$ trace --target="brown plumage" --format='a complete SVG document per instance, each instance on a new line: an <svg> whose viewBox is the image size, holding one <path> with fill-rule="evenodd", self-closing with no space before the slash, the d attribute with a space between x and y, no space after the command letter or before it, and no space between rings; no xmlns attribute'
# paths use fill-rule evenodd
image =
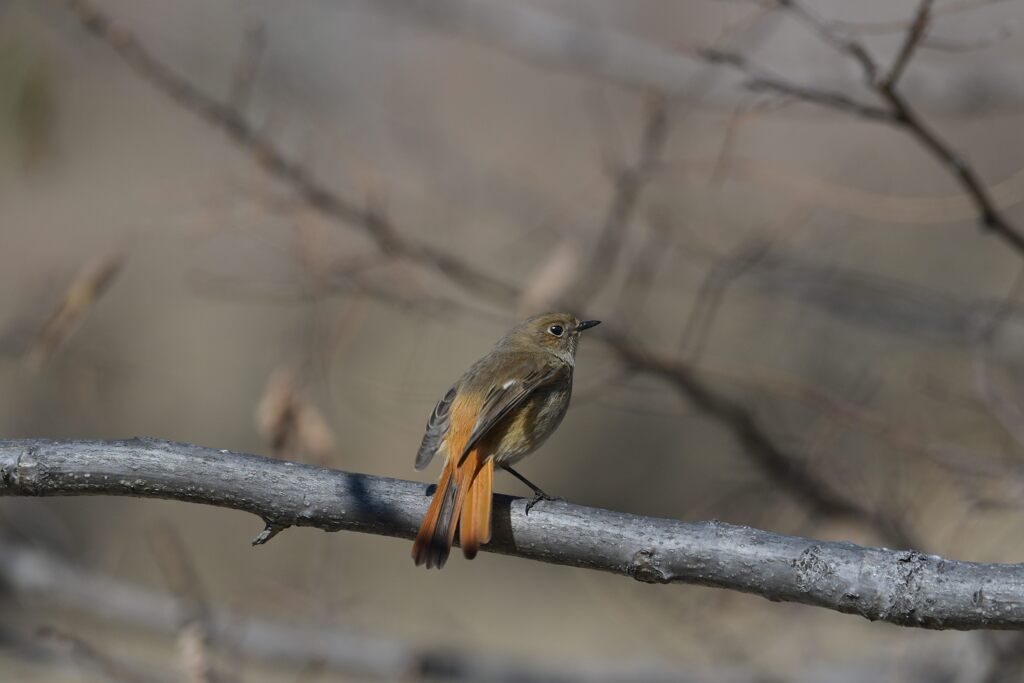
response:
<svg viewBox="0 0 1024 683"><path fill-rule="evenodd" d="M458 526L464 555L471 560L490 539L494 466L505 468L533 488L538 500L545 494L511 469L511 465L539 447L559 425L568 407L579 332L598 324L597 320L581 322L569 314L546 314L525 320L502 338L488 354L475 363L435 406L415 462L418 470L424 468L439 451L446 459L438 485L411 552L415 563L441 568L447 559Z"/></svg>

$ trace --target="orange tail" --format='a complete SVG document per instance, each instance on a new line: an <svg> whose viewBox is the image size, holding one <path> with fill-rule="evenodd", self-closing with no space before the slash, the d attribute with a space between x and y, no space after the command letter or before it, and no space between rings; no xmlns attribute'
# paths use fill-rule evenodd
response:
<svg viewBox="0 0 1024 683"><path fill-rule="evenodd" d="M491 520L493 481L493 460L488 460L483 466L478 468L476 476L472 480L462 511L460 525L460 543L464 554L467 559L473 559L476 555L480 546L489 542L491 535Z"/></svg>
<svg viewBox="0 0 1024 683"><path fill-rule="evenodd" d="M469 453L462 465L456 470L452 459L446 464L437 488L413 545L412 556L416 565L426 564L428 568L443 567L450 553L456 530L462 520L463 529L460 538L466 557L472 559L481 543L486 543L490 536L490 519L493 464L489 461L486 466L481 466L479 453L475 450ZM471 528L467 534L467 522ZM486 503L482 501L486 492Z"/></svg>

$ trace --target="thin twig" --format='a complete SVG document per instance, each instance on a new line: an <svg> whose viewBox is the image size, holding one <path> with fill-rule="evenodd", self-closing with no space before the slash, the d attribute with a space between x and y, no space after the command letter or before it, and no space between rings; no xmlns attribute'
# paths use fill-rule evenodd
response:
<svg viewBox="0 0 1024 683"><path fill-rule="evenodd" d="M895 88L898 81L903 72L923 38L930 19L930 14L933 2L929 0L923 0L919 5L913 22L907 31L898 54L889 72L878 86L882 88L890 90Z"/></svg>
<svg viewBox="0 0 1024 683"><path fill-rule="evenodd" d="M791 82L782 77L754 64L742 54L733 51L707 48L692 53L697 57L710 63L729 67L749 77L745 84L747 88L755 92L772 92L794 98L801 101L842 111L862 118L884 122L891 122L892 113L885 108L861 102L842 92L810 87Z"/></svg>
<svg viewBox="0 0 1024 683"><path fill-rule="evenodd" d="M946 142L925 121L897 89L897 82L909 63L917 46L926 35L932 0L920 0L914 19L907 31L899 53L888 75L879 79L877 62L864 45L839 33L834 26L818 18L796 0L778 0L778 6L804 22L814 29L822 40L854 59L861 67L865 83L886 105L886 116L873 116L852 107L841 99L825 96L818 90L768 83L762 85L805 101L892 124L906 132L935 157L956 179L965 190L974 204L982 226L1001 238L1019 254L1024 256L1024 234L1006 219L993 200L988 189L973 168ZM722 61L747 73L742 57L731 61Z"/></svg>

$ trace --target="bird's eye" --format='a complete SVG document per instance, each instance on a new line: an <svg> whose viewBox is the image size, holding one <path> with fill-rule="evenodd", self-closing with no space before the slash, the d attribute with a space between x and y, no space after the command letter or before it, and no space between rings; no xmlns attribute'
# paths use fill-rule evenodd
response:
<svg viewBox="0 0 1024 683"><path fill-rule="evenodd" d="M548 328L548 332L554 336L558 337L562 336L564 330L563 326L555 324L556 325L552 325Z"/></svg>

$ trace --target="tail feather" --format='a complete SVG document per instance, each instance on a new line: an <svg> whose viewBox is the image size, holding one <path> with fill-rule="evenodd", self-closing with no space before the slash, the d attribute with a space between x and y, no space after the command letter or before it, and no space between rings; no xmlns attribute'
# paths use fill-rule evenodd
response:
<svg viewBox="0 0 1024 683"><path fill-rule="evenodd" d="M481 457L477 450L470 452L461 466L456 469L453 462L447 463L440 479L438 486L413 545L412 556L417 566L424 564L429 568L442 568L449 556L457 527L461 529L460 540L465 557L473 559L480 546L490 540L493 481L493 462L480 463Z"/></svg>
<svg viewBox="0 0 1024 683"><path fill-rule="evenodd" d="M464 554L467 559L473 559L476 555L480 546L489 542L491 535L491 522L493 479L493 461L489 460L479 467L470 485L462 511L460 526L460 543Z"/></svg>
<svg viewBox="0 0 1024 683"><path fill-rule="evenodd" d="M436 567L441 568L445 563L449 554L457 519L455 513L458 508L456 501L458 495L457 474L449 467L445 467L430 505L415 539L412 551L412 556L416 565L426 564L428 568Z"/></svg>

